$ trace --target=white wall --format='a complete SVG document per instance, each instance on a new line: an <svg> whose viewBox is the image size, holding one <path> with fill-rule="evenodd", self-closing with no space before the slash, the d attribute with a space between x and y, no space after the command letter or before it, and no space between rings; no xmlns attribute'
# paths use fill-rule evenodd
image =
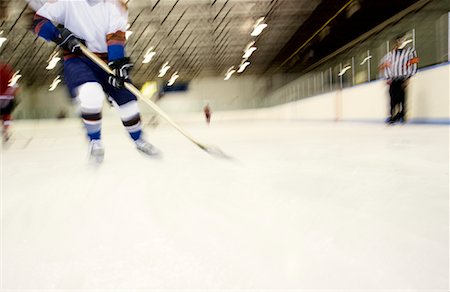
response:
<svg viewBox="0 0 450 292"><path fill-rule="evenodd" d="M450 119L449 115L450 85L450 64L447 65L420 72L410 85L409 96L411 111L411 117L419 119Z"/></svg>
<svg viewBox="0 0 450 292"><path fill-rule="evenodd" d="M202 111L206 101L208 101L213 111L239 109L256 107L260 104L261 98L267 94L267 89L271 82L270 78L253 76L236 76L225 82L222 77L200 78L192 81L189 85L188 91L176 93L168 93L161 99L157 103L164 111L170 114L178 114ZM20 98L22 101L14 113L15 118L55 118L62 109L67 111L70 117L76 116L75 111L65 86L60 86L53 92L49 92L47 87L42 87L24 88ZM143 102L140 102L140 107L143 115L148 115L153 114L153 110ZM114 112L105 110L104 115L116 114Z"/></svg>
<svg viewBox="0 0 450 292"><path fill-rule="evenodd" d="M342 91L342 114L340 119L345 120L365 120L363 119L372 120L386 117L389 109L388 86L384 81L376 81L371 83L353 87L354 88L349 88Z"/></svg>
<svg viewBox="0 0 450 292"><path fill-rule="evenodd" d="M385 81L379 80L374 82L364 84L334 92L308 98L275 107L279 110L278 118L291 118L305 120L383 120L387 117L389 110L389 101L388 86ZM408 117L410 120L431 121L450 121L450 115L449 103L450 97L450 64L437 66L421 71L411 79L407 91L407 101ZM267 98L276 98L281 96L286 100L296 100L295 96L288 96L296 93L289 88L295 85L295 81Z"/></svg>
<svg viewBox="0 0 450 292"><path fill-rule="evenodd" d="M206 78L196 79L190 82L188 91L176 93L167 93L158 103L161 108L168 113L180 113L200 111L204 108L205 101L209 101L211 107L213 111L220 110L227 110L243 108L255 107L261 98L267 94L267 86L268 78L252 76L241 76L237 77L232 77L229 81L224 81L223 78Z"/></svg>

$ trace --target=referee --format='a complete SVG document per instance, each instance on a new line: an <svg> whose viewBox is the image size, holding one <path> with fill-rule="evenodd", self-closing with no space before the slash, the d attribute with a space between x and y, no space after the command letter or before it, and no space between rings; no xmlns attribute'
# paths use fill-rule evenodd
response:
<svg viewBox="0 0 450 292"><path fill-rule="evenodd" d="M389 89L390 99L390 115L386 121L387 123L392 124L396 122L404 123L405 121L406 108L405 103L405 90L409 78L413 76L417 72L418 62L419 60L415 49L410 47L404 48L409 43L405 39L404 34L396 37L393 49L383 58L380 68L390 87Z"/></svg>

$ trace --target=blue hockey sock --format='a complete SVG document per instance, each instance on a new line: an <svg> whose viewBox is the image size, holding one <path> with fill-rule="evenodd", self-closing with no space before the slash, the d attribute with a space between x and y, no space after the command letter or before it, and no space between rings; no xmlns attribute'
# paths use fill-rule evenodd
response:
<svg viewBox="0 0 450 292"><path fill-rule="evenodd" d="M136 141L140 139L142 135L142 130L140 130L133 132L129 132L130 135L133 140Z"/></svg>
<svg viewBox="0 0 450 292"><path fill-rule="evenodd" d="M91 141L94 140L100 140L101 138L101 131L97 131L97 132L90 133L88 132L87 134L89 138Z"/></svg>

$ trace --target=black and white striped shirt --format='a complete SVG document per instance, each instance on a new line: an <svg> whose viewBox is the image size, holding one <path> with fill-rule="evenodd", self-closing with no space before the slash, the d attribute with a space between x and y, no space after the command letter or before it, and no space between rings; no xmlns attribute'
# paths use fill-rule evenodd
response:
<svg viewBox="0 0 450 292"><path fill-rule="evenodd" d="M385 79L396 79L401 78L405 79L410 77L417 73L418 61L416 50L409 47L404 49L395 49L388 53L384 58L382 64L382 68Z"/></svg>

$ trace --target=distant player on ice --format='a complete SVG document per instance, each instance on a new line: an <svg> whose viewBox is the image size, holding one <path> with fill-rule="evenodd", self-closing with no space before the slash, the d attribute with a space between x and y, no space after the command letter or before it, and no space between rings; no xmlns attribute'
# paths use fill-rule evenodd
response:
<svg viewBox="0 0 450 292"><path fill-rule="evenodd" d="M210 108L209 103L206 103L205 107L204 108L204 112L207 124L210 124L211 117L211 113L212 113Z"/></svg>
<svg viewBox="0 0 450 292"><path fill-rule="evenodd" d="M66 82L72 97L78 99L80 106L81 114L90 142L90 155L97 161L102 161L104 156L104 148L101 139L102 106L105 92L118 111L124 125L138 150L148 155L157 155L158 152L155 147L142 138L141 119L136 97L130 92L124 88L124 83L129 81L129 72L133 65L125 55L125 33L128 21L128 14L126 5L119 0L83 0L79 1L61 0L53 0L46 3L38 9L34 17L32 27L35 33L48 41L53 41L64 50L64 74ZM82 54L79 43L85 43L90 50L107 62L116 75L109 75ZM64 29L58 30L52 22L63 25Z"/></svg>

